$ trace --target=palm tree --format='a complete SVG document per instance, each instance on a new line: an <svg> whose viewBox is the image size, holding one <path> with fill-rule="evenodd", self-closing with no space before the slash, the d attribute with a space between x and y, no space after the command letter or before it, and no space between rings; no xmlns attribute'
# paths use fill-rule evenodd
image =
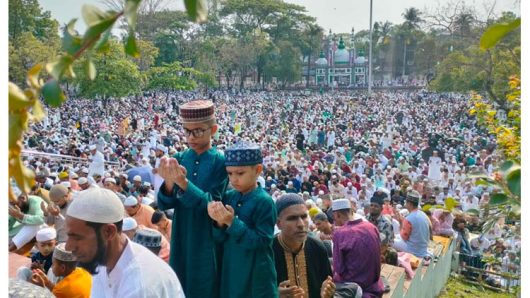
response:
<svg viewBox="0 0 530 298"><path fill-rule="evenodd" d="M424 21L420 17L422 13L416 8L412 7L411 7L407 9L406 9L404 13L401 15L404 17L405 21L404 23L407 28L408 29L412 31L414 30L418 30L420 28L419 24Z"/></svg>
<svg viewBox="0 0 530 298"><path fill-rule="evenodd" d="M474 16L472 14L463 12L464 13L459 14L456 19L454 25L454 32L458 32L461 38L468 36L471 32L471 28L472 24L475 20Z"/></svg>
<svg viewBox="0 0 530 298"><path fill-rule="evenodd" d="M304 31L304 35L306 39L303 43L303 52L302 50L303 55L308 57L307 71L306 76L306 87L310 86L309 85L310 70L311 64L311 59L313 54L318 48L322 39L323 35L323 29L316 24L309 24L307 28Z"/></svg>
<svg viewBox="0 0 530 298"><path fill-rule="evenodd" d="M424 21L420 17L422 13L416 8L412 7L406 9L402 15L405 20L402 27L404 32L402 36L404 45L403 61L402 76L405 76L406 66L407 45L413 41L415 32L421 28L419 24Z"/></svg>

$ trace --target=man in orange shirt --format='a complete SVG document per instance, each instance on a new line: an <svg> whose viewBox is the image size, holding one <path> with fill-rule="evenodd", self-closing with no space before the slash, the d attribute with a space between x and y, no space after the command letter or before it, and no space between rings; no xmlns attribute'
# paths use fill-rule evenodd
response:
<svg viewBox="0 0 530 298"><path fill-rule="evenodd" d="M153 213L151 220L152 224L156 225L158 227L158 231L167 239L170 241L171 237L171 234L172 220L168 219L164 212L158 210Z"/></svg>
<svg viewBox="0 0 530 298"><path fill-rule="evenodd" d="M88 272L81 268L76 267L77 262L75 256L73 256L71 252L65 249L65 243L61 243L54 248L52 269L55 276L63 278L56 284L53 284L42 270L38 269L34 270L31 278L31 282L37 285L48 288L53 293L55 297L62 298L86 298L90 297L92 282L92 277Z"/></svg>
<svg viewBox="0 0 530 298"><path fill-rule="evenodd" d="M124 204L127 214L131 217L135 219L138 225L143 225L143 226L157 230L157 226L152 223L151 221L154 210L152 207L139 203L137 199L133 196L130 196L125 199Z"/></svg>

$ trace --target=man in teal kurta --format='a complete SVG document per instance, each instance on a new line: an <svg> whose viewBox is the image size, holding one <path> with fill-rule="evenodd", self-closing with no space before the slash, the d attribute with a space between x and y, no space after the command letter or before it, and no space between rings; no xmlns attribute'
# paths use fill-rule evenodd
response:
<svg viewBox="0 0 530 298"><path fill-rule="evenodd" d="M233 189L228 191L221 202L213 202L208 205L208 212L211 218L215 220L214 235L216 240L223 243L223 252L221 278L220 296L235 298L259 297L270 298L278 297L278 290L276 284L276 274L272 244L276 219L276 209L273 201L266 191L257 185L256 181L262 170L262 157L260 148L253 144L240 143L226 150L226 169Z"/></svg>
<svg viewBox="0 0 530 298"><path fill-rule="evenodd" d="M224 156L211 146L211 139L217 131L217 126L215 122L213 106L212 102L200 100L189 102L179 107L179 111L190 149L178 153L172 158L162 158L158 172L165 181L162 185L158 194L158 207L163 210L174 208L171 240L170 265L176 273L183 287L186 297L218 297L219 288L218 271L218 250L212 236L212 222L207 213L207 204L212 201L219 201L225 191L228 181L224 163Z"/></svg>

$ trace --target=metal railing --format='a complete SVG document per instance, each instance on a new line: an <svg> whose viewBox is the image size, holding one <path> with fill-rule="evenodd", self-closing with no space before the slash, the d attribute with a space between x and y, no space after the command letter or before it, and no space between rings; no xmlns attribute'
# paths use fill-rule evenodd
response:
<svg viewBox="0 0 530 298"><path fill-rule="evenodd" d="M46 158L46 159L60 162L65 163L76 163L84 165L89 165L91 161L86 158L82 158L74 156L50 153L37 151L27 150L22 150L22 157L25 158L31 157L34 158ZM116 166L121 166L119 162L111 161L105 161L105 164Z"/></svg>

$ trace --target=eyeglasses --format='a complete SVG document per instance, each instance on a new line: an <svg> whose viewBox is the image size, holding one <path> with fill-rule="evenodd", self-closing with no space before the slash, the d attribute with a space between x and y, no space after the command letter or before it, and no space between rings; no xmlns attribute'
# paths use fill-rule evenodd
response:
<svg viewBox="0 0 530 298"><path fill-rule="evenodd" d="M211 126L205 129L198 128L191 130L184 128L185 135L188 137L191 135L192 135L197 138L204 136L204 133L210 129L211 127Z"/></svg>

